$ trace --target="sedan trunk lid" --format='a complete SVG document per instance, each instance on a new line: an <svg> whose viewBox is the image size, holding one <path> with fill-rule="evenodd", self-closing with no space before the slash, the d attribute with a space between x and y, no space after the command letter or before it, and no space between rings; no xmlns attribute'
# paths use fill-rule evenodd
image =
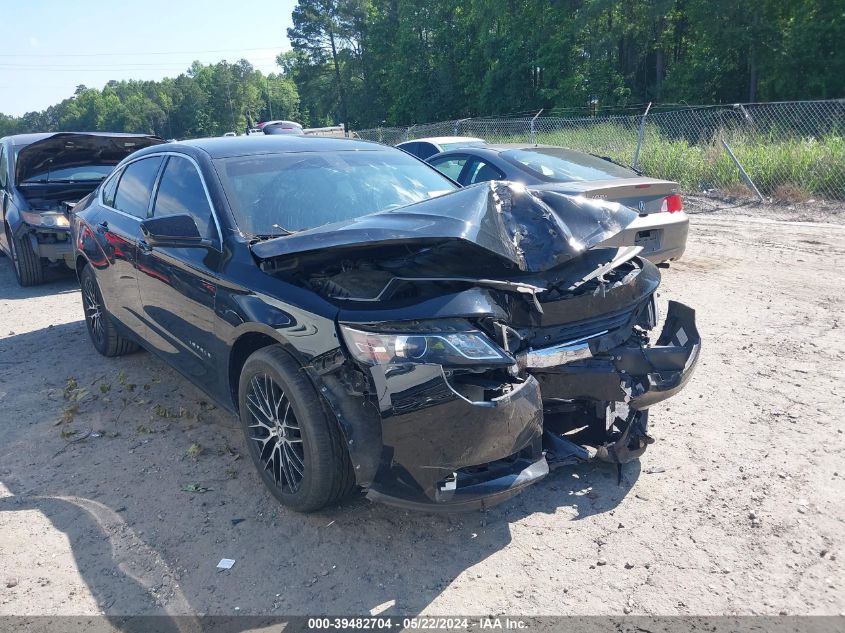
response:
<svg viewBox="0 0 845 633"><path fill-rule="evenodd" d="M538 185L536 189L544 189L549 188L575 195L582 195L588 198L605 200L615 202L635 210L642 214L660 212L664 198L676 193L678 186L676 182L646 177L634 177L622 179L612 179L592 181L577 181L547 185Z"/></svg>

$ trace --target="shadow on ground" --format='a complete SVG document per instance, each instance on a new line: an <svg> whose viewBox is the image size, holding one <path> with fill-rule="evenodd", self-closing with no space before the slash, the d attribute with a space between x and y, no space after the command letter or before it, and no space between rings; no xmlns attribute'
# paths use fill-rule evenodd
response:
<svg viewBox="0 0 845 633"><path fill-rule="evenodd" d="M379 607L386 613L418 614L461 574L511 543L511 526L535 513L567 513L574 520L610 511L623 500L639 475L638 463L627 465L623 485L617 485L615 469L604 465L588 465L557 471L513 500L484 512L450 515L415 513L372 504L357 493L332 510L310 515L292 513L279 506L263 488L246 455L242 437L233 417L210 404L207 397L152 355L143 352L116 359L100 358L90 344L82 320L0 339L0 405L6 413L0 426L0 481L12 495L0 499L0 513L37 510L68 538L77 569L96 601L117 627L125 615L178 614L366 614ZM87 392L80 404L67 399L65 391L69 377ZM236 559L233 569L221 572L215 568L221 558ZM65 411L79 404L70 421L61 422ZM193 445L201 447L199 456L189 457ZM47 286L20 294L46 292ZM71 288L60 282L52 289Z"/></svg>
<svg viewBox="0 0 845 633"><path fill-rule="evenodd" d="M74 272L66 268L52 268L47 271L45 283L30 287L22 287L18 285L15 279L11 261L8 257L4 256L0 258L0 269L2 276L8 282L0 284L0 300L9 299L24 299L69 293L74 292L79 292L79 285Z"/></svg>

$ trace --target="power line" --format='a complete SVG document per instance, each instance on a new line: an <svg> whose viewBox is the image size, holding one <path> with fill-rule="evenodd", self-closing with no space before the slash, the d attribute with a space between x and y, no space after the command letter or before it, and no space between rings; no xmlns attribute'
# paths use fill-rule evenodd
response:
<svg viewBox="0 0 845 633"><path fill-rule="evenodd" d="M198 59L184 62L134 63L116 64L111 64L95 66L84 66L77 64L46 64L34 65L7 63L0 62L0 70L71 70L75 71L98 70L133 70L156 69L169 69L182 68L190 65ZM259 62L275 60L276 56L263 56L261 57L253 57L247 60L249 62ZM227 60L220 60L217 62L210 62L212 65Z"/></svg>
<svg viewBox="0 0 845 633"><path fill-rule="evenodd" d="M160 55L188 55L197 54L262 50L271 49L283 49L285 45L278 45L250 48L218 49L214 49L195 51L145 51L142 53L133 53L117 52L107 53L103 52L97 53L69 53L63 52L54 54L38 53L30 53L22 54L18 53L6 54L0 54L0 57L89 57L112 56Z"/></svg>

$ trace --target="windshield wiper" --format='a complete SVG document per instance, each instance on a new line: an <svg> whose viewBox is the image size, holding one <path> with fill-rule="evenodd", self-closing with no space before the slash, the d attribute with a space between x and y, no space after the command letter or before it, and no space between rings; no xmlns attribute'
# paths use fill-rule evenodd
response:
<svg viewBox="0 0 845 633"><path fill-rule="evenodd" d="M250 234L250 243L253 243L286 236L295 233L295 231L291 231L284 228L278 225L273 225L273 228L277 228L282 232L276 233L254 234Z"/></svg>

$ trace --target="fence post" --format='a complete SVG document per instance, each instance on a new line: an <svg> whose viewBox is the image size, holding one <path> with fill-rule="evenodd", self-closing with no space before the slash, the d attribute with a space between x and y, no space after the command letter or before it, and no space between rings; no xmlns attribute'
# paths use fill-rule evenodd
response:
<svg viewBox="0 0 845 633"><path fill-rule="evenodd" d="M642 143L644 136L645 125L647 116L652 104L650 101L641 119L638 134L638 139L632 164L632 167L635 171L638 167L638 162Z"/></svg>
<svg viewBox="0 0 845 633"><path fill-rule="evenodd" d="M455 121L454 128L454 136L460 136L459 132L460 124L464 121L470 120L471 116L466 118L460 119Z"/></svg>
<svg viewBox="0 0 845 633"><path fill-rule="evenodd" d="M415 124L411 126L407 128L406 128L404 136L404 141L406 141L410 140L410 136L411 132L416 125L417 124Z"/></svg>
<svg viewBox="0 0 845 633"><path fill-rule="evenodd" d="M536 145L536 140L535 121L543 111L541 108L537 113L531 120L530 125L529 144Z"/></svg>
<svg viewBox="0 0 845 633"><path fill-rule="evenodd" d="M733 161L739 170L743 179L744 179L746 183L753 191L756 194L760 201L764 201L764 198L733 152L723 137L719 139Z"/></svg>

